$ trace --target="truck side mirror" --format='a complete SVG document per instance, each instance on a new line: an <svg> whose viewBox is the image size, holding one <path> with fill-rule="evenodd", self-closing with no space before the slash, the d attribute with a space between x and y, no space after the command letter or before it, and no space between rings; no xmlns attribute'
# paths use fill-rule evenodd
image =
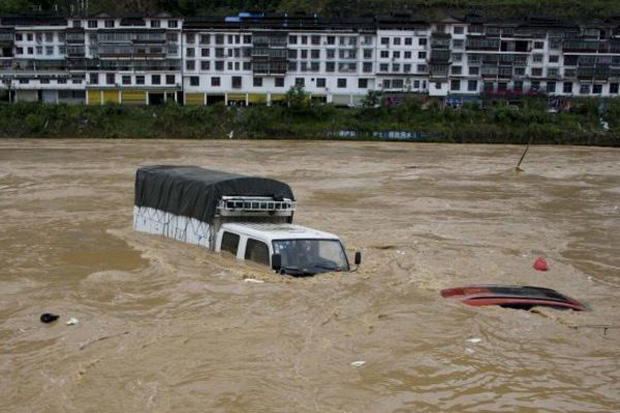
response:
<svg viewBox="0 0 620 413"><path fill-rule="evenodd" d="M271 257L272 269L275 271L280 271L282 264L282 259L281 254L277 253L273 253Z"/></svg>
<svg viewBox="0 0 620 413"><path fill-rule="evenodd" d="M361 264L362 258L360 250L359 252L358 250L355 254L354 263L359 266Z"/></svg>

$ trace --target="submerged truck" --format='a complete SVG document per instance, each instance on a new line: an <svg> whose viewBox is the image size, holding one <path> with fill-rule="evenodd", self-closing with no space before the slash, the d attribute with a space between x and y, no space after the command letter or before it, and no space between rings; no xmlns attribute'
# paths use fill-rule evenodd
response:
<svg viewBox="0 0 620 413"><path fill-rule="evenodd" d="M351 271L351 267L342 242L336 235L293 224L296 202L290 186L280 181L264 178L246 176L189 166L156 165L139 168L136 173L133 230L160 235L211 249L216 252L227 251L240 260L248 260L269 266L277 272L294 276L304 276L336 271ZM357 267L361 261L361 254L356 252L354 262Z"/></svg>

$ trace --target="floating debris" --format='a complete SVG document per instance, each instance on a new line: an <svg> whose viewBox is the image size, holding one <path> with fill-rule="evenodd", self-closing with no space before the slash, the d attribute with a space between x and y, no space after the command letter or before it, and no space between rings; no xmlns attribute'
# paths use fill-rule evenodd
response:
<svg viewBox="0 0 620 413"><path fill-rule="evenodd" d="M250 278L246 278L245 277L244 282L249 283L256 283L260 284L265 283L263 282L265 281L256 279Z"/></svg>
<svg viewBox="0 0 620 413"><path fill-rule="evenodd" d="M40 316L40 321L44 323L50 323L56 321L60 316L55 314L49 313L45 313Z"/></svg>
<svg viewBox="0 0 620 413"><path fill-rule="evenodd" d="M355 361L351 363L351 366L356 367L361 367L365 365L366 363L365 361L359 360L360 361Z"/></svg>
<svg viewBox="0 0 620 413"><path fill-rule="evenodd" d="M477 343L479 343L483 340L480 338L471 338L465 341L476 344Z"/></svg>
<svg viewBox="0 0 620 413"><path fill-rule="evenodd" d="M73 318L73 317L69 319L66 323L68 325L74 325L78 324L79 320L75 318Z"/></svg>

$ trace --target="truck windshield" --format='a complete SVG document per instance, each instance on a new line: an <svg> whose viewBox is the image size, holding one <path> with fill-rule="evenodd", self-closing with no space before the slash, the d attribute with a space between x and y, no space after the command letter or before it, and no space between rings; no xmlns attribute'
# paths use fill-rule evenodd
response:
<svg viewBox="0 0 620 413"><path fill-rule="evenodd" d="M282 258L282 270L286 273L292 275L313 275L319 273L337 271L348 271L348 262L341 243L337 240L303 239L290 239L288 240L279 240L273 241L274 253L280 254Z"/></svg>

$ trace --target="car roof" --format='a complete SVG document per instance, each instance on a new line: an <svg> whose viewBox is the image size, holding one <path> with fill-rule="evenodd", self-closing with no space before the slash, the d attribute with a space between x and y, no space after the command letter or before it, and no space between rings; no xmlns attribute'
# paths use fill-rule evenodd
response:
<svg viewBox="0 0 620 413"><path fill-rule="evenodd" d="M339 240L339 237L333 234L298 225L285 223L227 223L222 225L222 229L270 242L274 240L287 239L328 239Z"/></svg>

